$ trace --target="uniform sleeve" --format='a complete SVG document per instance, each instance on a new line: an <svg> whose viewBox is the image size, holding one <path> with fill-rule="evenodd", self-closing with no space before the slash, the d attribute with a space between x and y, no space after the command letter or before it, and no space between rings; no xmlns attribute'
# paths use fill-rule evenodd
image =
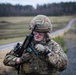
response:
<svg viewBox="0 0 76 75"><path fill-rule="evenodd" d="M16 64L16 59L19 58L22 60L20 62L21 64L27 62L30 58L31 60L31 57L29 53L27 51L26 53L24 52L21 57L17 57L17 55L14 51L16 50L16 46L12 49L14 50L12 50L8 53L6 55L3 62L5 64L3 65L15 67L17 63Z"/></svg>
<svg viewBox="0 0 76 75"><path fill-rule="evenodd" d="M63 50L62 49L59 44L52 40L51 39L50 48L52 50L51 53L47 54L49 55L48 59L50 64L52 64L58 71L62 71L66 69L67 65L67 57Z"/></svg>
<svg viewBox="0 0 76 75"><path fill-rule="evenodd" d="M8 53L7 53L5 57L3 63L5 64L3 65L9 66L13 66L14 68L15 64L15 61L17 58L13 50L12 50Z"/></svg>

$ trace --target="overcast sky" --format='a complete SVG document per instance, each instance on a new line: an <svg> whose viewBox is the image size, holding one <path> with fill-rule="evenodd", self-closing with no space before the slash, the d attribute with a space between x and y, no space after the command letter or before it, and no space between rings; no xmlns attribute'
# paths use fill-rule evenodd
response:
<svg viewBox="0 0 76 75"><path fill-rule="evenodd" d="M15 4L28 5L33 5L34 7L38 4L40 4L40 5L45 3L45 4L49 3L53 3L66 2L70 2L71 1L71 2L75 1L76 3L76 0L4 0L0 0L0 3L8 3Z"/></svg>

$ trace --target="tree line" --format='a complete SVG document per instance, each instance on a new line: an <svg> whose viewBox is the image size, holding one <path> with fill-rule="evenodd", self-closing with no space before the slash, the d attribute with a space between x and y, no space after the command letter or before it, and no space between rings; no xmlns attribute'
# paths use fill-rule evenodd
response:
<svg viewBox="0 0 76 75"><path fill-rule="evenodd" d="M13 5L9 3L0 3L0 15L1 17L6 16L34 16L39 14L43 14L49 16L56 16L69 15L76 15L76 2L63 2L59 3L53 3L49 4L51 3L47 4L40 5L38 4L35 9L32 5L26 5L24 6L19 4Z"/></svg>

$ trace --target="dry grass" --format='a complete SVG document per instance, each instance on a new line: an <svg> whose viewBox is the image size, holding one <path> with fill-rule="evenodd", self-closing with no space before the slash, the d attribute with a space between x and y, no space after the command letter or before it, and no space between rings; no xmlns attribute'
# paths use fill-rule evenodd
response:
<svg viewBox="0 0 76 75"><path fill-rule="evenodd" d="M25 39L21 39L26 37L24 36L30 32L29 29L29 24L32 19L34 16L27 17L23 16L25 17L0 17L0 23L1 21L0 26L0 45L9 43L18 41L23 40ZM56 30L64 28L67 24L70 19L71 21L71 19L75 17L73 16L56 16L58 17L54 16L49 16L47 17L51 20L53 27L53 31L57 31Z"/></svg>
<svg viewBox="0 0 76 75"><path fill-rule="evenodd" d="M69 48L76 47L76 21L75 21L68 33L64 36L67 43L67 41L69 42L65 45Z"/></svg>
<svg viewBox="0 0 76 75"><path fill-rule="evenodd" d="M19 23L23 22L28 23L32 20L33 17L28 17L24 16L26 17L0 17L0 21L4 21L12 23Z"/></svg>
<svg viewBox="0 0 76 75"><path fill-rule="evenodd" d="M35 17L33 16L28 17L24 16L25 17L0 17L0 21L4 21L14 23L18 23L25 22L26 23L27 22L28 23ZM66 22L71 19L75 17L73 16L56 16L58 17L55 16L51 17L53 16L48 16L52 23L53 22L62 22L62 21Z"/></svg>

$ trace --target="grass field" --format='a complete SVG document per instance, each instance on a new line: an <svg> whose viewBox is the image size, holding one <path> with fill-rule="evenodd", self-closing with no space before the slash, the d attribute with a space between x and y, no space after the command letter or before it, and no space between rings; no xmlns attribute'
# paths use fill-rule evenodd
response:
<svg viewBox="0 0 76 75"><path fill-rule="evenodd" d="M0 17L0 45L5 44L12 42L24 40L24 39L27 33L28 34L30 32L29 27L30 22L34 16L32 17ZM59 29L64 28L70 20L74 18L74 16L62 16L56 17L52 16L54 17L49 16L49 20L50 19L53 26L53 31L55 31Z"/></svg>

